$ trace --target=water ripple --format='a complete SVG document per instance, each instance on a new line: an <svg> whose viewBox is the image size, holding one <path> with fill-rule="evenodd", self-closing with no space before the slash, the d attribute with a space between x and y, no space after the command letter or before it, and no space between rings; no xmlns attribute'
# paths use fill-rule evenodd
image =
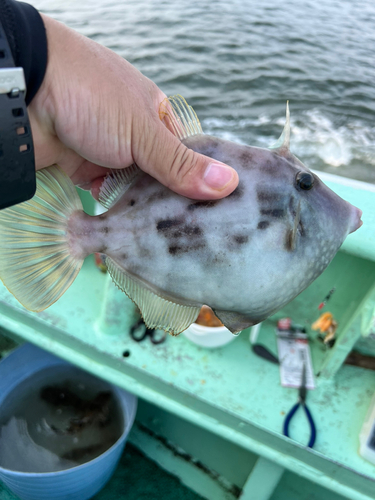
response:
<svg viewBox="0 0 375 500"><path fill-rule="evenodd" d="M375 5L372 0L328 0L322 3L311 0L291 0L281 3L277 0L255 3L248 0L194 0L177 4L171 0L92 0L88 3L71 0L30 0L36 7L119 53L154 81L168 94L182 93L195 108L206 130L217 135L246 143L264 146L271 144L278 137L285 112L285 101L290 98L292 113L292 149L310 166L375 182L375 63L374 41Z"/></svg>

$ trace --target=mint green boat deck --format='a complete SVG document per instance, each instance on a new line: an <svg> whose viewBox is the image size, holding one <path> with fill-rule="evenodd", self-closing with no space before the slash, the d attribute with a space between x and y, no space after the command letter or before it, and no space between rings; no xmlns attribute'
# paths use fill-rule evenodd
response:
<svg viewBox="0 0 375 500"><path fill-rule="evenodd" d="M308 393L308 404L316 422L317 439L313 450L306 448L308 430L303 412L297 413L291 432L298 442L282 436L282 426L285 415L297 400L297 390L280 387L279 367L255 355L251 350L248 329L226 347L206 350L191 343L183 336L167 338L165 343L155 346L147 339L139 344L129 337L130 326L136 321L137 313L131 301L113 285L109 277L98 270L92 257L88 258L74 284L60 300L46 311L37 314L26 311L4 287L0 287L0 325L5 335L20 342L29 341L135 394L140 398L138 414L122 461L113 479L95 498L182 499L205 498L215 500L240 498L246 500L342 499L365 500L375 499L375 466L358 455L359 434L375 388L375 371L345 365L344 361L360 339L370 333L375 303L375 186L322 174L327 184L340 195L363 210L363 227L351 235L324 274L282 311L262 324L258 340L276 353L275 326L278 318L288 316L308 329L317 389ZM332 312L339 323L337 342L332 349L325 348L309 325L319 317L318 305L334 285L337 290L324 310ZM147 467L157 467L150 460L157 462L160 484L150 488L152 474L147 473ZM6 489L0 490L0 500L15 498ZM144 465L133 468L133 461L140 460ZM187 489L164 471L180 479ZM139 479L140 470L144 471L143 480Z"/></svg>

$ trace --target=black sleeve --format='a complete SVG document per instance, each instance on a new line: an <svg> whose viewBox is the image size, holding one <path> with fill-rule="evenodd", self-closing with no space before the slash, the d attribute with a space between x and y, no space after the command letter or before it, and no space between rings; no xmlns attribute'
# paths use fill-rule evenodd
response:
<svg viewBox="0 0 375 500"><path fill-rule="evenodd" d="M26 96L26 103L28 106L37 92L43 80L45 74L47 63L47 41L46 32L42 18L36 9L30 5L22 2L17 2L13 0L0 0L0 20L6 34L16 67L22 67L24 70L27 91Z"/></svg>

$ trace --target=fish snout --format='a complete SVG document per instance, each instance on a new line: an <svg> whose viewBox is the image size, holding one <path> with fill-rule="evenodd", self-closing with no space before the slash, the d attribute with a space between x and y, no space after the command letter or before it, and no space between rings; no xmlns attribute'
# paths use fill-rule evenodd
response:
<svg viewBox="0 0 375 500"><path fill-rule="evenodd" d="M362 226L363 222L361 218L363 212L359 208L352 206L351 215L351 219L349 229L349 233L353 233L354 232Z"/></svg>

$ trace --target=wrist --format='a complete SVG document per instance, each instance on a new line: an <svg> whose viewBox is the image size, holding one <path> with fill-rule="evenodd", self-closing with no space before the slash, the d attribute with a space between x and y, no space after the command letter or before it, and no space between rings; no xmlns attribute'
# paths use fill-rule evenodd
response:
<svg viewBox="0 0 375 500"><path fill-rule="evenodd" d="M58 136L58 125L59 119L67 107L70 100L69 94L63 91L67 81L71 81L74 77L74 69L65 64L65 59L69 56L65 53L72 50L69 41L69 32L73 31L63 24L46 15L41 13L46 32L48 51L47 64L43 81L28 109L32 128L35 148L36 169L44 168L54 163L59 163L65 149Z"/></svg>

